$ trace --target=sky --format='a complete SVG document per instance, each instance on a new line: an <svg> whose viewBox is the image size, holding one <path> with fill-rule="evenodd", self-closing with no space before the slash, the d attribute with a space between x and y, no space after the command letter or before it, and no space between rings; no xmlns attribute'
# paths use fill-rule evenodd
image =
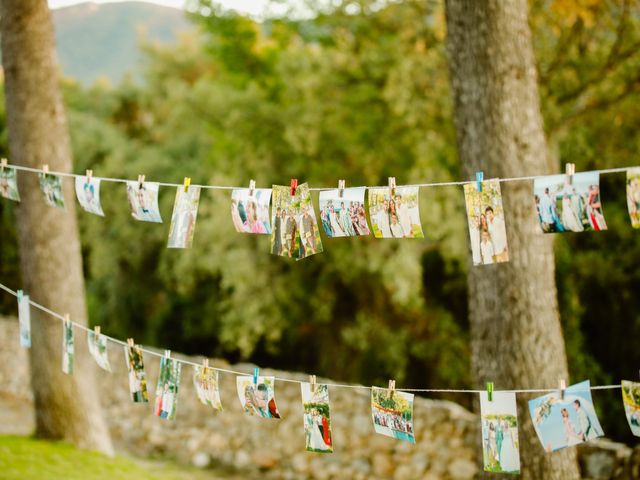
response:
<svg viewBox="0 0 640 480"><path fill-rule="evenodd" d="M233 9L239 12L248 13L254 15L258 15L263 12L268 0L218 0L218 3L224 7ZM185 0L136 0L139 1L144 1L151 3L178 8L183 8ZM88 1L86 0L48 0L50 8L58 8L80 3L84 3ZM132 0L87 0L96 3L112 3L118 1L130 1Z"/></svg>

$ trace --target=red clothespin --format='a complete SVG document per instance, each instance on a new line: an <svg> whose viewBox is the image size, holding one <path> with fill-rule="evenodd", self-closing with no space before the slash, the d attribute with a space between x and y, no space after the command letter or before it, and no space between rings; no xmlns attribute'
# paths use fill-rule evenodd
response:
<svg viewBox="0 0 640 480"><path fill-rule="evenodd" d="M290 186L291 192L290 190L291 196L295 196L297 187L298 187L298 179L291 179Z"/></svg>

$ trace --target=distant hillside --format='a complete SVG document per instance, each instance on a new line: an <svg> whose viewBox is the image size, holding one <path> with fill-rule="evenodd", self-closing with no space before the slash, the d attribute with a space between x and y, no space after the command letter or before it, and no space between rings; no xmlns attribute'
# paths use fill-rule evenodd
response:
<svg viewBox="0 0 640 480"><path fill-rule="evenodd" d="M101 76L109 78L114 83L120 81L125 73L134 70L140 58L139 40L143 38L148 41L156 41L164 43L173 43L177 32L192 28L181 10L140 2L125 2L105 4L84 3L64 8L53 10L58 57L64 74L75 78L84 83L91 83Z"/></svg>

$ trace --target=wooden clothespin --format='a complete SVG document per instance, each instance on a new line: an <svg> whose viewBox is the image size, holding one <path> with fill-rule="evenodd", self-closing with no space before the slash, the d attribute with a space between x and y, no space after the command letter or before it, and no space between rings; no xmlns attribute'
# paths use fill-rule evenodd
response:
<svg viewBox="0 0 640 480"><path fill-rule="evenodd" d="M49 173L49 168L48 164L44 164L42 168L43 173L44 175L48 175Z"/></svg>
<svg viewBox="0 0 640 480"><path fill-rule="evenodd" d="M92 179L93 171L88 169L87 171L86 169L86 183L89 184L90 184Z"/></svg>
<svg viewBox="0 0 640 480"><path fill-rule="evenodd" d="M567 163L565 167L566 181L567 185L572 185L573 183L573 177L575 174L575 164L573 163Z"/></svg>
<svg viewBox="0 0 640 480"><path fill-rule="evenodd" d="M203 361L203 371L209 369L209 362L208 358L204 358Z"/></svg>
<svg viewBox="0 0 640 480"><path fill-rule="evenodd" d="M297 187L298 187L298 179L291 179L290 184L290 192L291 196L295 196Z"/></svg>
<svg viewBox="0 0 640 480"><path fill-rule="evenodd" d="M344 179L340 179L338 182L339 197L342 198L344 194L345 185L345 181Z"/></svg>
<svg viewBox="0 0 640 480"><path fill-rule="evenodd" d="M249 183L249 196L252 198L255 192L256 183L255 180L251 179Z"/></svg>
<svg viewBox="0 0 640 480"><path fill-rule="evenodd" d="M0 171L4 171L5 167L7 167L8 163L7 159L6 158L2 158L1 160L0 158Z"/></svg>
<svg viewBox="0 0 640 480"><path fill-rule="evenodd" d="M564 379L560 379L559 382L559 387L560 399L563 400L564 400L565 391L566 387L566 383Z"/></svg>
<svg viewBox="0 0 640 480"><path fill-rule="evenodd" d="M139 189L142 189L145 181L145 175L138 175L138 180L137 180L139 185Z"/></svg>
<svg viewBox="0 0 640 480"><path fill-rule="evenodd" d="M128 338L127 341L127 345L130 347L134 347L134 342L133 338Z"/></svg>
<svg viewBox="0 0 640 480"><path fill-rule="evenodd" d="M253 377L253 381L254 385L256 385L258 384L259 372L260 369L257 367L255 369L254 367Z"/></svg>
<svg viewBox="0 0 640 480"><path fill-rule="evenodd" d="M169 350L165 350L164 353L164 357L168 359L169 357L170 359L171 351Z"/></svg>
<svg viewBox="0 0 640 480"><path fill-rule="evenodd" d="M310 375L309 378L310 389L312 393L314 393L316 389L316 376L314 375Z"/></svg>
<svg viewBox="0 0 640 480"><path fill-rule="evenodd" d="M390 191L390 195L393 197L395 195L396 183L396 178L394 177L389 177L388 180L388 186Z"/></svg>
<svg viewBox="0 0 640 480"><path fill-rule="evenodd" d="M493 382L487 382L487 387L488 401L491 402L493 401L493 396L494 386Z"/></svg>
<svg viewBox="0 0 640 480"><path fill-rule="evenodd" d="M101 330L100 326L94 326L94 333L96 338L100 337L100 334Z"/></svg>
<svg viewBox="0 0 640 480"><path fill-rule="evenodd" d="M67 313L65 313L64 316L64 321L65 325L68 325L70 322L70 315Z"/></svg>
<svg viewBox="0 0 640 480"><path fill-rule="evenodd" d="M389 397L392 398L394 398L393 397L395 390L396 383L395 380L389 380L389 386L388 384L389 393Z"/></svg>
<svg viewBox="0 0 640 480"><path fill-rule="evenodd" d="M478 171L475 173L476 187L478 192L482 192L482 188L483 178L484 176L483 171Z"/></svg>
<svg viewBox="0 0 640 480"><path fill-rule="evenodd" d="M184 191L185 193L188 192L188 191L191 181L190 177L185 177L184 180Z"/></svg>

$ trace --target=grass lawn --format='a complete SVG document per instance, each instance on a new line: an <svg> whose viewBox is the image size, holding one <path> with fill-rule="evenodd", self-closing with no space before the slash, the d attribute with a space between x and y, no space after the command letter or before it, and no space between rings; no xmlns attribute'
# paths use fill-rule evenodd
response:
<svg viewBox="0 0 640 480"><path fill-rule="evenodd" d="M199 470L194 468L179 466L173 463L132 459L118 456L110 458L98 453L81 450L62 442L52 442L17 436L0 436L0 477L4 480L31 480L54 479L77 480L110 480L139 478L147 480L197 480L228 479L232 477L210 470Z"/></svg>

